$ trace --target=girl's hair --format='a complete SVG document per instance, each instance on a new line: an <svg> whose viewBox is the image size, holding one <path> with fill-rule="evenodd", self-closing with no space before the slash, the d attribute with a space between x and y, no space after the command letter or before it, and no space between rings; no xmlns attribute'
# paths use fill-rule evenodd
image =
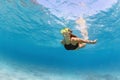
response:
<svg viewBox="0 0 120 80"><path fill-rule="evenodd" d="M71 37L77 37L77 36L71 33L71 35L70 33Z"/></svg>
<svg viewBox="0 0 120 80"><path fill-rule="evenodd" d="M72 29L71 31L69 28L65 28L60 31L62 35L64 32L68 32L72 33Z"/></svg>

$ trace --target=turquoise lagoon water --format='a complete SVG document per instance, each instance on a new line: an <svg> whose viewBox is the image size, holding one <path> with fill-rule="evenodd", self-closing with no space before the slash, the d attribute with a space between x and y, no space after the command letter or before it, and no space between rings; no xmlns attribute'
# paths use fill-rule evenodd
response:
<svg viewBox="0 0 120 80"><path fill-rule="evenodd" d="M120 2L118 1L115 3L111 4L111 6L102 10L96 8L92 9L94 6L90 6L91 8L91 12L87 9L85 10L81 8L79 13L79 9L76 9L77 11L68 15L70 13L69 11L73 12L72 10L77 7L78 0L74 4L71 0L69 1L57 1L53 0L53 4L48 0L49 3L47 3L47 0L43 1L27 0L26 1L22 0L4 0L0 2L0 79L3 80L120 80L119 66L120 68L120 44L119 46L120 40L120 14ZM73 29L73 33L81 37L81 35L75 26L76 26L75 21L79 16L84 16L87 23L89 36L90 39L98 39L97 44L93 45L88 45L84 48L74 51L69 51L65 50L63 46L60 44L60 40L63 39L60 33L60 29L66 26L69 26L69 28ZM86 0L82 2L87 3L95 5L96 0L92 0L88 2ZM66 5L69 5L73 6L66 9ZM59 9L60 5L64 7ZM86 6L82 3L81 4L82 6ZM59 3L56 6L55 3Z"/></svg>

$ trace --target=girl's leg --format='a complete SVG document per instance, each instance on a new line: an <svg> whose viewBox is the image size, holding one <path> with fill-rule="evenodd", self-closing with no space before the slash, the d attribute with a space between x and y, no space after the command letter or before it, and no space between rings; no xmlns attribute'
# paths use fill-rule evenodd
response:
<svg viewBox="0 0 120 80"><path fill-rule="evenodd" d="M79 43L79 44L77 49L74 50L77 50L86 46L86 43Z"/></svg>
<svg viewBox="0 0 120 80"><path fill-rule="evenodd" d="M80 38L74 37L72 37L71 40L76 42L79 43L84 43L95 44L96 42L96 40L85 40Z"/></svg>
<svg viewBox="0 0 120 80"><path fill-rule="evenodd" d="M82 48L86 46L86 43L79 43L79 48Z"/></svg>

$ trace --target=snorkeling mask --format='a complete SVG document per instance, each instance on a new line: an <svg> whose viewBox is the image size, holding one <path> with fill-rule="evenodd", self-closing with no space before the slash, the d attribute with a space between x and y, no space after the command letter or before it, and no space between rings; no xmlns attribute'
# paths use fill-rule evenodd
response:
<svg viewBox="0 0 120 80"><path fill-rule="evenodd" d="M61 34L70 32L71 34L72 32L69 28L65 28L60 31Z"/></svg>

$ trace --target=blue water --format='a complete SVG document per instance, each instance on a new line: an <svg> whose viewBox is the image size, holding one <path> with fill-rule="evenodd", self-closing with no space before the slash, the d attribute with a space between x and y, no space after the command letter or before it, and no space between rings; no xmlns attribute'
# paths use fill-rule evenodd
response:
<svg viewBox="0 0 120 80"><path fill-rule="evenodd" d="M39 4L33 0L29 1L29 0L24 1L25 0L4 0L0 2L0 57L1 55L0 64L0 70L1 68L0 76L2 80L17 80L23 78L21 79L30 80L74 80L103 80L101 79L110 80L119 80L120 55L120 44L119 46L120 40L120 31L119 33L120 27L120 17L120 9L119 11L120 6L120 2L118 1L117 3L113 4L111 8L106 9L105 11L103 10L100 11L95 14L89 16L85 15L85 18L89 27L88 30L90 40L91 39L98 39L97 43L93 45L87 45L86 47L79 50L73 51L69 51L65 50L63 46L61 45L60 40L63 39L62 36L59 31L65 26L61 23L64 23L71 28L76 35L80 36L81 35L77 33L78 31L74 28L75 24L73 19L69 19L67 20L63 17L61 17L57 16L50 11L49 8ZM119 75L115 75L115 73L117 74ZM15 75L16 77L12 76ZM85 74L80 74L83 73ZM97 73L98 75L95 74Z"/></svg>

